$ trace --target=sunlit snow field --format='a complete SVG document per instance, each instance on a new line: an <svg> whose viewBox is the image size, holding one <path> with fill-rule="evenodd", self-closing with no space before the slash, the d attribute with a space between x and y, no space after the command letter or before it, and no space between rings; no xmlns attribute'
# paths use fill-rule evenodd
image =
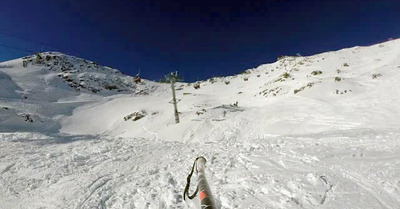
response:
<svg viewBox="0 0 400 209"><path fill-rule="evenodd" d="M199 206L198 199L184 201L182 197L187 175L196 156L204 156L207 160L206 174L219 208L400 208L400 39L366 47L357 47L305 57L286 57L274 63L260 66L238 75L200 81L200 89L194 89L193 84L177 83L178 108L181 122L175 125L169 85L144 80L142 84L135 84L130 77L120 74L116 70L57 53L74 66L70 71L60 67L51 69L52 65L33 64L23 67L23 58L0 64L0 208L119 208L195 208ZM134 121L125 117L136 112L144 113L144 117ZM196 188L193 179L191 188Z"/></svg>

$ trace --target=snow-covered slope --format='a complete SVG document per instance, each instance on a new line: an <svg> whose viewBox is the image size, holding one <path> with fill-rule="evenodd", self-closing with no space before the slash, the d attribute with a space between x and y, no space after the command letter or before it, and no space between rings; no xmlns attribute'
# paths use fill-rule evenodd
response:
<svg viewBox="0 0 400 209"><path fill-rule="evenodd" d="M203 154L207 160L207 176L219 207L224 208L400 208L400 130L398 126L400 119L400 39L383 43L366 47L357 47L305 57L281 57L277 62L263 65L234 76L209 79L195 83L180 83L176 85L181 123L175 125L169 84L158 84L147 81L142 84L134 84L132 78L122 75L115 70L73 57L56 53L43 53L39 59L35 56L0 64L0 103L0 195L0 208L197 208L198 200L183 201L182 194L190 167L196 157Z"/></svg>
<svg viewBox="0 0 400 209"><path fill-rule="evenodd" d="M76 109L73 115L62 121L62 132L74 134L106 134L132 137L137 136L167 140L187 141L192 140L219 140L226 136L226 130L243 131L240 135L233 133L238 138L254 138L248 133L291 134L314 133L333 130L344 130L364 128L398 128L400 93L400 55L400 41L396 40L368 47L358 47L306 57L285 57L272 64L268 64L246 71L242 74L225 78L215 78L200 82L200 89L195 89L192 84L178 84L177 98L181 100L178 106L182 123L175 125L172 105L168 103L171 99L171 91L161 91L154 95L141 97L139 103L137 98L127 96L118 98L106 103L84 106ZM123 117L142 110L148 113L146 117L137 121L125 121ZM238 101L237 107L232 105Z"/></svg>
<svg viewBox="0 0 400 209"><path fill-rule="evenodd" d="M103 101L105 97L123 93L128 94L145 94L149 93L155 89L157 85L151 82L147 82L138 85L134 82L132 77L124 75L117 70L107 67L101 66L93 62L55 52L47 52L2 63L0 63L0 79L1 83L0 98L0 131L36 131L57 132L60 127L58 122L63 116L72 114L72 110L83 104L98 101Z"/></svg>

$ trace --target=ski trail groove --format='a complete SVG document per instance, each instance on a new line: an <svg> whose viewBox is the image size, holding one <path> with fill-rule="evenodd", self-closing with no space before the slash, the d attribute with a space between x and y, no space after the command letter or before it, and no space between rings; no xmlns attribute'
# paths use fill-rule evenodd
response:
<svg viewBox="0 0 400 209"><path fill-rule="evenodd" d="M7 172L14 166L15 166L16 163L11 163L11 164L5 167L1 173L2 174L6 173Z"/></svg>
<svg viewBox="0 0 400 209"><path fill-rule="evenodd" d="M327 198L330 191L332 190L333 186L329 181L326 176L320 176L321 181L323 181L323 183L327 186L328 186L327 190L325 190L324 194L320 202L320 203L322 206L325 202Z"/></svg>
<svg viewBox="0 0 400 209"><path fill-rule="evenodd" d="M370 183L364 178L360 175L346 171L341 169L342 174L345 178L349 179L353 182L354 182L359 186L364 189L371 194L371 196L377 200L381 206L385 208L392 209L392 207L379 197L375 195L373 195L377 193L374 188L376 188L375 186Z"/></svg>
<svg viewBox="0 0 400 209"><path fill-rule="evenodd" d="M110 178L104 178L104 176L98 178L87 187L90 191L89 195L74 208L77 209L81 209L82 207L96 191L102 187L108 182L112 179ZM94 187L90 189L91 188L94 184Z"/></svg>

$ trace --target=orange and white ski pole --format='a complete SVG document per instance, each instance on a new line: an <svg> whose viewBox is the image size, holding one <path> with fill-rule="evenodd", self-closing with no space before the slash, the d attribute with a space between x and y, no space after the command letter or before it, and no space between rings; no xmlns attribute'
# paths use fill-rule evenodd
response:
<svg viewBox="0 0 400 209"><path fill-rule="evenodd" d="M214 199L207 181L205 173L205 167L206 159L202 156L195 159L191 172L188 176L187 178L187 182L184 193L184 201L186 196L187 195L189 199L193 199L196 196L197 192L200 192L200 201L201 209L216 209L216 207ZM189 195L189 191L190 181L192 175L195 167L196 167L196 170L198 178L198 184L195 192L193 195Z"/></svg>

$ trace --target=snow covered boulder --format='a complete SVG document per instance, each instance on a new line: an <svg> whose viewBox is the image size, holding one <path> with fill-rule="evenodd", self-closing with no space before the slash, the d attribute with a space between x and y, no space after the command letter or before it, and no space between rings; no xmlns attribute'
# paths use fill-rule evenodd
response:
<svg viewBox="0 0 400 209"><path fill-rule="evenodd" d="M124 120L127 121L132 119L132 121L136 121L146 116L147 114L148 113L144 110L140 110L140 111L132 113L124 117Z"/></svg>

